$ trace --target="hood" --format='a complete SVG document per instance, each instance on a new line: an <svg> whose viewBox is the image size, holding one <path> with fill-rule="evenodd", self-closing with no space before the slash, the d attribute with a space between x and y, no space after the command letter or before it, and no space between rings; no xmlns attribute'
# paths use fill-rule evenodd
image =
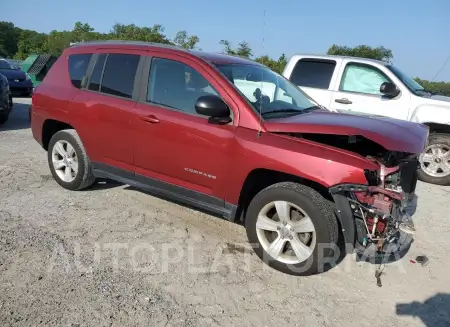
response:
<svg viewBox="0 0 450 327"><path fill-rule="evenodd" d="M26 76L25 72L19 69L17 70L10 70L6 69L2 70L0 68L0 74L4 75L7 79L25 79L26 77Z"/></svg>
<svg viewBox="0 0 450 327"><path fill-rule="evenodd" d="M432 95L430 98L434 100L449 102L450 102L450 97L438 95Z"/></svg>
<svg viewBox="0 0 450 327"><path fill-rule="evenodd" d="M427 141L429 130L427 126L416 123L384 117L374 117L330 112L326 110L316 110L307 113L280 119L266 121L264 125L268 132L315 134L346 135L350 136L355 135L360 135L370 140L379 144L387 150L392 151L415 153L421 153L424 149Z"/></svg>

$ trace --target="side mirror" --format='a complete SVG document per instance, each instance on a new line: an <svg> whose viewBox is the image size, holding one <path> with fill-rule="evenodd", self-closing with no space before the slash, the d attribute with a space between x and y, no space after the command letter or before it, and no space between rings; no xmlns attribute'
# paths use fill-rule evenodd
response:
<svg viewBox="0 0 450 327"><path fill-rule="evenodd" d="M208 116L210 117L208 122L212 124L228 124L231 120L230 114L230 110L226 103L219 97L215 95L205 95L207 96L202 96L198 98L195 105L195 109L198 114Z"/></svg>
<svg viewBox="0 0 450 327"><path fill-rule="evenodd" d="M397 96L400 92L400 91L396 86L394 83L388 82L383 82L380 87L380 92L385 95L393 98Z"/></svg>

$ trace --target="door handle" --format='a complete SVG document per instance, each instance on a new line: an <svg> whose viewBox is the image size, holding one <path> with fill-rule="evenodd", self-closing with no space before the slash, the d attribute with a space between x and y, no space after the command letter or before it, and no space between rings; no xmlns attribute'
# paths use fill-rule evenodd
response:
<svg viewBox="0 0 450 327"><path fill-rule="evenodd" d="M341 98L343 99L335 99L335 102L343 104L352 104L352 101L351 101L346 98Z"/></svg>
<svg viewBox="0 0 450 327"><path fill-rule="evenodd" d="M153 115L149 115L145 116L140 116L140 119L146 122L151 123L158 123L160 122L158 118L157 118Z"/></svg>

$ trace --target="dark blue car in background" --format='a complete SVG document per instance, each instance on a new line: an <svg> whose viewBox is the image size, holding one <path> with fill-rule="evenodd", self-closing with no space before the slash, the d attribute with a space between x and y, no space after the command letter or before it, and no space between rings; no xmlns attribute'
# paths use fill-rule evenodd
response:
<svg viewBox="0 0 450 327"><path fill-rule="evenodd" d="M5 59L0 59L0 74L4 75L7 79L9 84L9 88L12 94L17 95L31 96L33 89L33 83L30 78L25 72L21 70L21 68L11 63Z"/></svg>
<svg viewBox="0 0 450 327"><path fill-rule="evenodd" d="M10 92L9 86L7 78L0 73L0 125L5 123L8 119L13 106L12 97L11 93Z"/></svg>

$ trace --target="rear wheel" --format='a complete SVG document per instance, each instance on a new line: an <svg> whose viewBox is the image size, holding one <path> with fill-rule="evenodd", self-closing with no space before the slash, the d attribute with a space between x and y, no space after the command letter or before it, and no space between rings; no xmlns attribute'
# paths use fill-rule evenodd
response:
<svg viewBox="0 0 450 327"><path fill-rule="evenodd" d="M312 189L300 184L289 182L283 182L271 186L261 191L254 197L249 206L246 215L245 224L248 238L259 258L271 267L285 273L295 275L310 275L322 270L326 262L328 262L337 248L338 230L338 224L331 205L317 192Z"/></svg>
<svg viewBox="0 0 450 327"><path fill-rule="evenodd" d="M429 142L427 147L421 155L420 158L420 164L419 179L425 182L440 185L450 185L450 134L435 133L429 136Z"/></svg>
<svg viewBox="0 0 450 327"><path fill-rule="evenodd" d="M80 190L89 187L94 183L95 179L92 173L92 169L87 155L83 145L76 131L72 129L60 131L54 134L49 142L48 153L48 161L51 172L58 184L63 187L70 190Z"/></svg>

